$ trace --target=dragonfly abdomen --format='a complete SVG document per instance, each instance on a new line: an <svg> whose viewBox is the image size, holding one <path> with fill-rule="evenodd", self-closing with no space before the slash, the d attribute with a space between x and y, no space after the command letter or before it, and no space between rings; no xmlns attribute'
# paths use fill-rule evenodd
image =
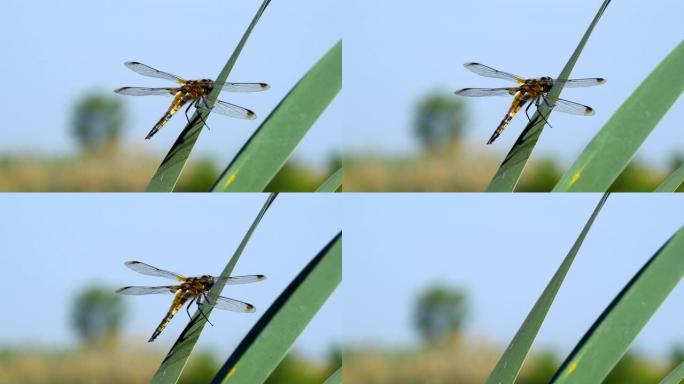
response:
<svg viewBox="0 0 684 384"><path fill-rule="evenodd" d="M169 310L148 341L149 342L153 342L159 335L168 325L173 317L188 299L187 292L178 291Z"/></svg>
<svg viewBox="0 0 684 384"><path fill-rule="evenodd" d="M510 108L505 116L487 143L490 144L494 142L501 134L509 124L512 119L522 107L529 99L529 96L526 95L519 92L515 96Z"/></svg>

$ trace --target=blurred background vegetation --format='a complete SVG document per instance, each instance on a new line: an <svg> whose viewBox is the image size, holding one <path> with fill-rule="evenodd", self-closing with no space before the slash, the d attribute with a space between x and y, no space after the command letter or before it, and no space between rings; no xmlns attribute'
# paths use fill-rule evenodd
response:
<svg viewBox="0 0 684 384"><path fill-rule="evenodd" d="M40 154L0 154L0 191L33 192L47 191L66 192L81 192L85 191L100 192L143 191L163 158L163 154L148 152L142 142L139 147L125 147L122 140L126 123L129 119L126 105L122 99L108 93L90 92L77 101L73 107L69 133L78 145L78 152L60 156L48 156ZM286 192L313 191L341 164L340 159L332 158L327 169L310 168L294 159L289 161L268 187L267 191L282 191ZM209 190L222 171L227 165L208 157L191 158L175 190L183 192L205 192Z"/></svg>
<svg viewBox="0 0 684 384"><path fill-rule="evenodd" d="M466 334L463 329L468 317L468 304L467 293L456 287L441 284L427 287L416 299L413 315L415 331L422 339L418 345L410 347L396 347L368 345L352 346L345 350L344 361L344 382L376 384L398 384L441 383L479 384L484 382L495 366L505 346L494 344L484 338ZM627 352L603 384L636 384L657 383L684 359L684 349L674 347L668 361L659 361L633 351ZM556 369L561 365L563 356L552 350L532 350L516 383L523 384L539 384L548 383Z"/></svg>
<svg viewBox="0 0 684 384"><path fill-rule="evenodd" d="M132 347L134 343L121 338L121 329L128 310L119 295L115 294L113 288L94 285L85 287L75 296L71 311L71 324L80 344L71 348L24 347L0 346L0 384L95 383L113 384L124 383L147 383L163 360L165 353L151 348L139 349ZM320 384L341 365L341 354L331 347L331 354L314 361L292 350L268 379L267 384ZM179 380L180 384L204 384L209 382L228 356L223 356L213 352L200 350L193 353Z"/></svg>
<svg viewBox="0 0 684 384"><path fill-rule="evenodd" d="M415 139L420 145L420 153L405 156L380 154L371 152L355 153L346 153L344 160L344 176L343 187L345 191L401 191L410 192L433 191L470 191L477 192L485 190L503 160L502 154L482 150L482 146L468 145L463 139L468 120L467 104L448 93L433 92L426 94L416 105L412 125ZM611 191L652 191L672 172L684 162L684 153L679 153L671 159L669 167L662 169L648 165L635 158L611 187ZM556 158L532 156L516 190L525 192L549 192L560 178L564 169Z"/></svg>

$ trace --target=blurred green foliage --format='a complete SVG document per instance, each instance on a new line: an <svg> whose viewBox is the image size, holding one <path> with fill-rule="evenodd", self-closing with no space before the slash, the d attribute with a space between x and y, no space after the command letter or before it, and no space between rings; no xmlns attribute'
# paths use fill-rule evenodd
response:
<svg viewBox="0 0 684 384"><path fill-rule="evenodd" d="M459 289L443 285L436 285L426 289L423 293L420 294L416 302L414 312L414 324L416 328L425 341L430 342L435 342L443 338L448 335L460 335L467 314L466 295Z"/></svg>
<svg viewBox="0 0 684 384"><path fill-rule="evenodd" d="M75 297L74 304L72 310L72 324L78 336L84 344L92 344L104 342L115 341L121 327L123 318L125 314L125 308L124 303L120 296L115 293L113 289L99 286L91 286L86 288Z"/></svg>
<svg viewBox="0 0 684 384"><path fill-rule="evenodd" d="M72 132L75 138L83 150L88 152L117 150L126 117L126 111L124 105L121 100L108 94L97 92L92 92L87 94L80 100L75 105L72 118Z"/></svg>

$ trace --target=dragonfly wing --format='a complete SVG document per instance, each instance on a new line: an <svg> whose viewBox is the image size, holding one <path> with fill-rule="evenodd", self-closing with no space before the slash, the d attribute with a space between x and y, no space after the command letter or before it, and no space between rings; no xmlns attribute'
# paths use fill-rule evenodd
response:
<svg viewBox="0 0 684 384"><path fill-rule="evenodd" d="M607 81L603 78L586 78L584 79L555 79L554 82L557 83L563 83L565 87L573 88L574 87L586 87L599 85L604 83Z"/></svg>
<svg viewBox="0 0 684 384"><path fill-rule="evenodd" d="M512 81L523 84L525 80L518 76L512 74L497 70L479 63L465 63L464 66L467 69L477 74L482 76L503 79Z"/></svg>
<svg viewBox="0 0 684 384"><path fill-rule="evenodd" d="M172 81L177 82L182 85L186 81L179 77L172 74L157 70L144 64L137 62L125 62L124 65L135 72L144 76L159 78Z"/></svg>
<svg viewBox="0 0 684 384"><path fill-rule="evenodd" d="M465 88L455 92L456 95L472 97L492 96L501 95L512 95L518 90L515 88Z"/></svg>
<svg viewBox="0 0 684 384"><path fill-rule="evenodd" d="M127 286L129 287L124 287L117 290L116 293L128 295L136 295L159 294L168 293L172 294L176 292L178 288L174 286L158 286L154 287L132 286Z"/></svg>
<svg viewBox="0 0 684 384"><path fill-rule="evenodd" d="M197 102L197 107L201 109L207 109L217 113L232 117L250 120L256 119L256 114L249 110L242 107L219 100L217 100L212 106L206 98L202 98Z"/></svg>
<svg viewBox="0 0 684 384"><path fill-rule="evenodd" d="M209 299L209 303L213 305L215 308L237 312L251 313L255 312L255 308L253 305L236 300L228 298L221 296L219 296L214 304Z"/></svg>
<svg viewBox="0 0 684 384"><path fill-rule="evenodd" d="M570 101L563 99L558 99L554 101L549 100L548 98L544 97L542 102L542 106L543 105L554 109L552 110L572 114L589 116L594 115L594 111L591 107Z"/></svg>
<svg viewBox="0 0 684 384"><path fill-rule="evenodd" d="M271 87L267 84L263 83L232 83L227 82L223 83L216 83L214 87L220 87L222 91L237 92L256 92L268 90Z"/></svg>
<svg viewBox="0 0 684 384"><path fill-rule="evenodd" d="M161 277L167 278L179 281L184 281L187 279L182 276L175 273L159 269L150 265L141 262L135 261L128 261L124 263L127 267L139 273L146 275Z"/></svg>
<svg viewBox="0 0 684 384"><path fill-rule="evenodd" d="M123 87L115 90L114 92L124 95L138 96L155 95L172 95L176 93L178 89L174 88L155 88L133 87Z"/></svg>
<svg viewBox="0 0 684 384"><path fill-rule="evenodd" d="M266 279L266 276L262 275L250 275L246 276L232 276L225 278L215 278L215 280L220 281L225 281L225 285L234 285L245 284L262 281Z"/></svg>

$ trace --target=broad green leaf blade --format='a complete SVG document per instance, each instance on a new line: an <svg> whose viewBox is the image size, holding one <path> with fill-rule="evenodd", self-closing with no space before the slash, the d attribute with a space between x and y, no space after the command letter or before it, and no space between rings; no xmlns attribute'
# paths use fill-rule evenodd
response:
<svg viewBox="0 0 684 384"><path fill-rule="evenodd" d="M655 192L675 192L684 182L684 163L679 168L672 173L662 184L658 186Z"/></svg>
<svg viewBox="0 0 684 384"><path fill-rule="evenodd" d="M660 305L684 276L684 228L680 228L656 253L627 284L596 321L560 367L551 382L560 384L579 383L601 383L620 359L634 339Z"/></svg>
<svg viewBox="0 0 684 384"><path fill-rule="evenodd" d="M608 198L608 194L604 194L574 244L526 318L488 378L485 384L501 384L514 383L534 340L563 281L595 219Z"/></svg>
<svg viewBox="0 0 684 384"><path fill-rule="evenodd" d="M684 42L682 42L665 58L613 115L593 139L574 163L565 173L552 191L600 192L607 191L627 165L636 152L660 120L684 90Z"/></svg>
<svg viewBox="0 0 684 384"><path fill-rule="evenodd" d="M487 188L486 192L512 192L516 186L527 162L545 125L544 119L548 119L551 111L547 108L541 107L534 114L529 122L506 157L492 180ZM611 0L604 0L604 1L583 37L567 63L557 78L569 78L572 70L592 32ZM563 87L563 83L554 85L548 95L552 98L558 97ZM544 118L540 118L540 113Z"/></svg>
<svg viewBox="0 0 684 384"><path fill-rule="evenodd" d="M684 362L682 362L659 383L662 384L680 384L683 380L684 382Z"/></svg>
<svg viewBox="0 0 684 384"><path fill-rule="evenodd" d="M211 383L263 383L284 357L299 335L339 284L342 276L342 234L338 233L295 278L268 309L237 347L220 369Z"/></svg>
<svg viewBox="0 0 684 384"><path fill-rule="evenodd" d="M192 318L179 337L167 355L151 380L151 383L176 383L202 331L206 321L204 317L197 310ZM257 226L278 194L271 194L269 196L220 276L225 277L229 276ZM209 293L210 298L216 299L225 286L225 280L221 281L220 278ZM208 317L213 309L210 305L202 304L202 312Z"/></svg>
<svg viewBox="0 0 684 384"><path fill-rule="evenodd" d="M341 189L342 183L342 169L340 168L325 181L315 192L335 192Z"/></svg>
<svg viewBox="0 0 684 384"><path fill-rule="evenodd" d="M183 170L196 141L204 126L203 122L207 119L209 112L205 110L197 110L175 142L146 188L146 192L172 192ZM241 51L255 26L271 0L264 0L262 4L234 51L217 78L215 82L225 82L233 68ZM207 97L213 103L217 98L220 90L217 86Z"/></svg>
<svg viewBox="0 0 684 384"><path fill-rule="evenodd" d="M342 368L340 367L322 384L342 384L343 382Z"/></svg>
<svg viewBox="0 0 684 384"><path fill-rule="evenodd" d="M263 191L285 163L304 136L342 88L342 42L338 41L304 76L285 97L252 136L221 175L212 188L214 192L248 192Z"/></svg>

